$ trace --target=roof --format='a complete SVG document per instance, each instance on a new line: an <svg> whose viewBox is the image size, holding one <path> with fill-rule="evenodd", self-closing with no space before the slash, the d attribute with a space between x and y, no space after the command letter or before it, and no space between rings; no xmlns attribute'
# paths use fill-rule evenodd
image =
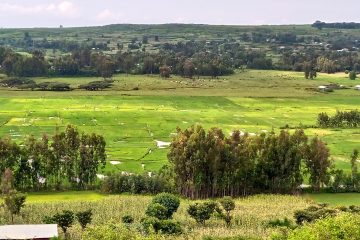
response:
<svg viewBox="0 0 360 240"><path fill-rule="evenodd" d="M57 225L55 224L43 224L39 225L8 225L0 226L0 239L34 239L49 238L58 237L58 232Z"/></svg>
<svg viewBox="0 0 360 240"><path fill-rule="evenodd" d="M329 87L326 86L318 86L319 89L325 89Z"/></svg>

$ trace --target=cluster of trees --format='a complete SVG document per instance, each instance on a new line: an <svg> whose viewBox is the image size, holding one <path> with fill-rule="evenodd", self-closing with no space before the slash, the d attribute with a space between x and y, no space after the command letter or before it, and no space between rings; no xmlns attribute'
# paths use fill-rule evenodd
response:
<svg viewBox="0 0 360 240"><path fill-rule="evenodd" d="M312 24L312 27L320 29L320 30L324 28L328 28L343 29L359 29L360 27L360 23L350 22L342 22L328 23L320 21L316 21L316 22Z"/></svg>
<svg viewBox="0 0 360 240"><path fill-rule="evenodd" d="M173 178L172 171L168 166L164 166L159 172L150 176L147 174L140 175L132 174L125 174L119 173L108 176L104 179L101 185L101 190L106 193L115 194L125 193L138 194L155 194L163 192L170 192L168 193L176 192Z"/></svg>
<svg viewBox="0 0 360 240"><path fill-rule="evenodd" d="M292 134L287 131L281 131L278 135L273 132L268 134L263 133L257 136L252 136L236 131L230 137L226 137L221 129L213 128L207 132L200 126L193 126L185 131L178 129L177 135L172 142L168 157L174 168L175 180L179 193L186 197L193 198L205 198L229 195L234 196L244 195L261 192L278 193L291 193L296 191L303 182L304 172L308 174L311 185L317 190L329 181L329 171L332 164L329 158L329 151L325 144L316 137L310 140L301 129Z"/></svg>
<svg viewBox="0 0 360 240"><path fill-rule="evenodd" d="M80 189L85 189L92 186L96 180L99 167L105 165L106 158L105 149L106 144L103 137L94 133L90 134L81 133L74 127L69 124L64 132L57 132L51 137L44 135L40 140L31 135L22 145L20 145L7 138L0 138L0 172L4 173L7 168L14 173L14 182L16 189L21 190L59 189L69 184L73 187Z"/></svg>
<svg viewBox="0 0 360 240"><path fill-rule="evenodd" d="M273 69L272 59L266 56L266 53L260 50L256 50L246 49L238 44L221 44L215 42L209 45L201 42L190 41L185 43L180 42L176 44L165 44L160 48L159 52L153 53L148 53L141 51L131 51L123 52L119 51L116 55L106 55L101 52L96 52L87 48L77 49L66 55L53 59L46 59L43 52L36 50L32 52L30 56L18 54L7 48L0 47L0 63L2 71L9 76L29 77L34 76L65 75L100 76L105 78L110 78L116 72L121 72L135 74L158 74L162 72L163 76L168 76L172 73L191 78L194 76L209 76L214 77L225 75L232 74L235 69L245 65L250 68L263 69Z"/></svg>
<svg viewBox="0 0 360 240"><path fill-rule="evenodd" d="M14 52L12 50L0 47L0 61L1 69L9 76L18 76L22 77L39 76L43 76L47 74L48 68L48 63L45 59L43 52L38 50L33 51L31 56L22 55Z"/></svg>
<svg viewBox="0 0 360 240"><path fill-rule="evenodd" d="M359 126L360 126L360 112L357 110L353 110L349 111L337 111L335 115L334 116L330 116L326 113L325 112L318 114L317 122L319 127L326 128L355 128Z"/></svg>
<svg viewBox="0 0 360 240"><path fill-rule="evenodd" d="M325 48L320 50L315 47L307 47L300 51L295 51L291 48L288 48L280 52L281 56L280 60L275 67L282 70L305 71L306 64L311 64L314 69L318 72L331 73L349 71L359 71L360 58L357 52L351 51L341 51L339 52L334 50L342 49L346 46L341 46L337 47L333 44L328 47L333 47L337 49L332 50Z"/></svg>
<svg viewBox="0 0 360 240"><path fill-rule="evenodd" d="M0 45L8 46L6 45L12 46L16 48L21 48L26 50L43 49L50 49L54 51L58 50L63 52L67 52L76 51L80 49L85 47L87 48L91 48L104 51L108 51L109 49L108 45L110 41L102 40L97 42L88 37L85 41L80 42L66 39L52 39L50 40L46 38L37 38L39 37L34 38L31 33L27 31L23 33L23 38L17 38L19 39L11 38L4 38L0 39ZM78 37L78 34L75 33L73 37Z"/></svg>

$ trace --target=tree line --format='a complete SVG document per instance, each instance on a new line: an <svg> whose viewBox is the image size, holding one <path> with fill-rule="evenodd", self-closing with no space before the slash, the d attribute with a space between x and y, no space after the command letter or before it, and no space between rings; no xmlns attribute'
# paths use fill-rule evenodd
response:
<svg viewBox="0 0 360 240"><path fill-rule="evenodd" d="M80 133L75 127L68 125L64 132L56 132L53 136L44 135L39 140L33 136L29 136L21 146L8 138L0 138L0 172L4 173L6 169L12 171L14 175L14 184L17 190L31 190L60 189L66 186L74 187L80 189L85 189L93 186L97 178L97 173L100 167L105 166L106 156L105 149L106 143L103 137L94 133L90 134Z"/></svg>
<svg viewBox="0 0 360 240"><path fill-rule="evenodd" d="M326 113L325 112L318 114L317 123L319 127L324 128L355 128L360 126L360 112L357 110L352 110L350 111L337 111L335 115L334 116L330 116Z"/></svg>
<svg viewBox="0 0 360 240"><path fill-rule="evenodd" d="M320 21L316 21L316 22L312 24L312 27L320 29L320 30L324 28L328 28L343 29L359 29L360 27L360 23L352 22L340 22L328 23Z"/></svg>
<svg viewBox="0 0 360 240"><path fill-rule="evenodd" d="M309 181L314 189L318 190L329 181L329 171L332 164L329 158L329 151L325 143L316 137L309 139L302 130L297 130L292 134L287 131L283 130L278 134L272 132L268 134L263 133L257 136L250 136L249 134L238 131L233 132L230 137L226 137L222 130L217 128L210 129L207 133L201 126L193 126L183 131L179 128L177 134L173 141L168 155L169 161L173 164L176 186L181 195L191 198L206 198L230 195L237 196L258 193L295 193L303 182L305 175L309 177Z"/></svg>

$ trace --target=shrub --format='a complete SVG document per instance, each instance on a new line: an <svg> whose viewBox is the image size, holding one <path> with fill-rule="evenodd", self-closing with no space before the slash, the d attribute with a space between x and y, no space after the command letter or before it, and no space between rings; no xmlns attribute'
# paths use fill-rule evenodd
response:
<svg viewBox="0 0 360 240"><path fill-rule="evenodd" d="M45 82L41 83L38 83L36 87L43 91L69 91L71 90L70 86L71 85L66 83L52 82Z"/></svg>
<svg viewBox="0 0 360 240"><path fill-rule="evenodd" d="M209 201L207 202L201 203L197 203L190 205L189 206L187 210L188 213L191 217L195 219L197 223L202 224L204 225L206 220L209 220L212 215L214 212L217 205L215 202Z"/></svg>
<svg viewBox="0 0 360 240"><path fill-rule="evenodd" d="M164 66L159 68L160 76L163 78L170 78L171 70L171 68L167 66Z"/></svg>
<svg viewBox="0 0 360 240"><path fill-rule="evenodd" d="M150 217L154 217L160 220L163 220L168 219L167 214L168 211L166 207L158 203L150 203L146 211L146 215Z"/></svg>
<svg viewBox="0 0 360 240"><path fill-rule="evenodd" d="M232 217L230 214L231 211L235 209L235 204L234 200L230 197L223 197L219 202L225 212L225 214L222 213L221 215L225 222L228 228L229 226L230 228Z"/></svg>
<svg viewBox="0 0 360 240"><path fill-rule="evenodd" d="M148 234L153 230L156 232L159 230L160 226L160 220L158 218L154 217L146 217L142 219L140 223L141 223L141 229L143 233Z"/></svg>
<svg viewBox="0 0 360 240"><path fill-rule="evenodd" d="M290 240L297 240L320 239L360 239L360 215L348 213L344 213L334 217L330 216L324 219L318 220L313 224L308 224L300 228L296 229L290 233L287 239Z"/></svg>
<svg viewBox="0 0 360 240"><path fill-rule="evenodd" d="M134 222L134 218L130 215L125 215L122 217L122 221L124 224L128 224L128 225L133 223Z"/></svg>
<svg viewBox="0 0 360 240"><path fill-rule="evenodd" d="M83 230L85 229L87 225L91 223L92 219L92 211L90 208L89 210L76 213L76 218L81 226Z"/></svg>
<svg viewBox="0 0 360 240"><path fill-rule="evenodd" d="M106 81L92 81L94 82L90 82L86 84L84 84L79 86L79 89L82 89L90 91L95 91L102 90L108 88L109 88L113 85L110 82Z"/></svg>
<svg viewBox="0 0 360 240"><path fill-rule="evenodd" d="M351 71L349 74L349 79L351 80L355 80L357 77L356 71Z"/></svg>
<svg viewBox="0 0 360 240"><path fill-rule="evenodd" d="M293 223L287 218L282 219L284 220L280 219L277 219L268 221L266 225L269 227L275 228L276 227L284 227L292 229L296 227L293 226Z"/></svg>
<svg viewBox="0 0 360 240"><path fill-rule="evenodd" d="M323 218L329 216L333 216L336 214L336 210L328 208L327 209L327 205L321 205L317 206L311 206L308 208L304 210L300 210L295 212L294 216L296 220L296 223L300 225L304 223L305 222L312 222L318 219Z"/></svg>
<svg viewBox="0 0 360 240"><path fill-rule="evenodd" d="M147 217L143 219L142 218L141 223L142 230L145 234L149 234L152 230L156 233L169 234L169 235L176 234L181 234L183 231L179 223L172 220L160 220L154 217Z"/></svg>
<svg viewBox="0 0 360 240"><path fill-rule="evenodd" d="M172 218L173 214L178 210L180 203L180 202L179 198L172 194L168 193L162 193L157 195L153 198L152 203L157 203L165 207L167 211L166 212L166 218L168 219Z"/></svg>
<svg viewBox="0 0 360 240"><path fill-rule="evenodd" d="M13 224L14 220L14 216L16 215L19 215L22 208L24 207L25 203L26 197L24 194L18 193L14 191L15 192L9 192L11 193L5 195L4 200L4 205L6 210L10 213L11 217L11 221Z"/></svg>
<svg viewBox="0 0 360 240"><path fill-rule="evenodd" d="M176 222L172 220L162 220L164 221L160 221L160 225L158 230L162 232L160 233L172 235L177 235L182 233L183 231L181 226L179 222Z"/></svg>
<svg viewBox="0 0 360 240"><path fill-rule="evenodd" d="M23 78L7 78L9 79L2 80L0 83L1 86L8 87L20 87L26 85L32 86L36 85L35 81L31 79Z"/></svg>
<svg viewBox="0 0 360 240"><path fill-rule="evenodd" d="M43 220L46 224L56 223L62 230L66 235L67 229L71 227L74 221L74 213L71 211L65 210L61 213L58 213L51 217L50 216L46 216Z"/></svg>

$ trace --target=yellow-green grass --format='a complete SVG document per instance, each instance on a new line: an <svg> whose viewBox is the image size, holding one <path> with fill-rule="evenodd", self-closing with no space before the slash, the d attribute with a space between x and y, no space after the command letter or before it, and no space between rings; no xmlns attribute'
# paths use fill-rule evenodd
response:
<svg viewBox="0 0 360 240"><path fill-rule="evenodd" d="M352 89L340 90L326 94L308 90L322 84L336 82L350 87L358 82L347 79L345 74L321 74L317 80L305 80L301 73L251 70L244 73L239 73L217 79L201 79L189 80L176 76L168 80L161 79L157 76L149 76L119 75L115 77L115 86L110 90L94 92L81 91L65 92L17 91L6 89L0 89L0 136L9 136L20 143L31 133L39 137L44 133L54 134L56 128L63 130L67 124L75 124L81 131L101 133L107 141L108 164L101 172L117 171L138 172L158 170L167 160L168 149L158 149L155 140L170 141L177 127L185 128L195 124L200 124L207 128L220 127L228 134L235 129L256 133L263 131L279 130L283 126L315 125L318 112L327 112L332 114L339 110L357 109L360 103L360 92ZM305 131L310 135L317 135L327 142L337 167L348 170L350 165L348 160L353 148L360 148L360 129L322 129L310 128ZM40 78L35 81L51 81L68 82L75 86L98 78L54 78L48 79ZM113 160L122 162L118 165L109 164ZM140 91L131 91L135 86L139 86ZM151 149L151 153L142 158Z"/></svg>
<svg viewBox="0 0 360 240"><path fill-rule="evenodd" d="M26 194L27 196L26 201L29 203L53 202L68 201L94 201L104 199L107 195L103 194L93 191L68 191L64 192L56 192L46 193L48 192L30 193Z"/></svg>
<svg viewBox="0 0 360 240"><path fill-rule="evenodd" d="M360 206L360 193L335 193L337 194L331 193L320 193L318 194L307 194L306 197L319 203L326 203L333 206L349 206L353 205Z"/></svg>

